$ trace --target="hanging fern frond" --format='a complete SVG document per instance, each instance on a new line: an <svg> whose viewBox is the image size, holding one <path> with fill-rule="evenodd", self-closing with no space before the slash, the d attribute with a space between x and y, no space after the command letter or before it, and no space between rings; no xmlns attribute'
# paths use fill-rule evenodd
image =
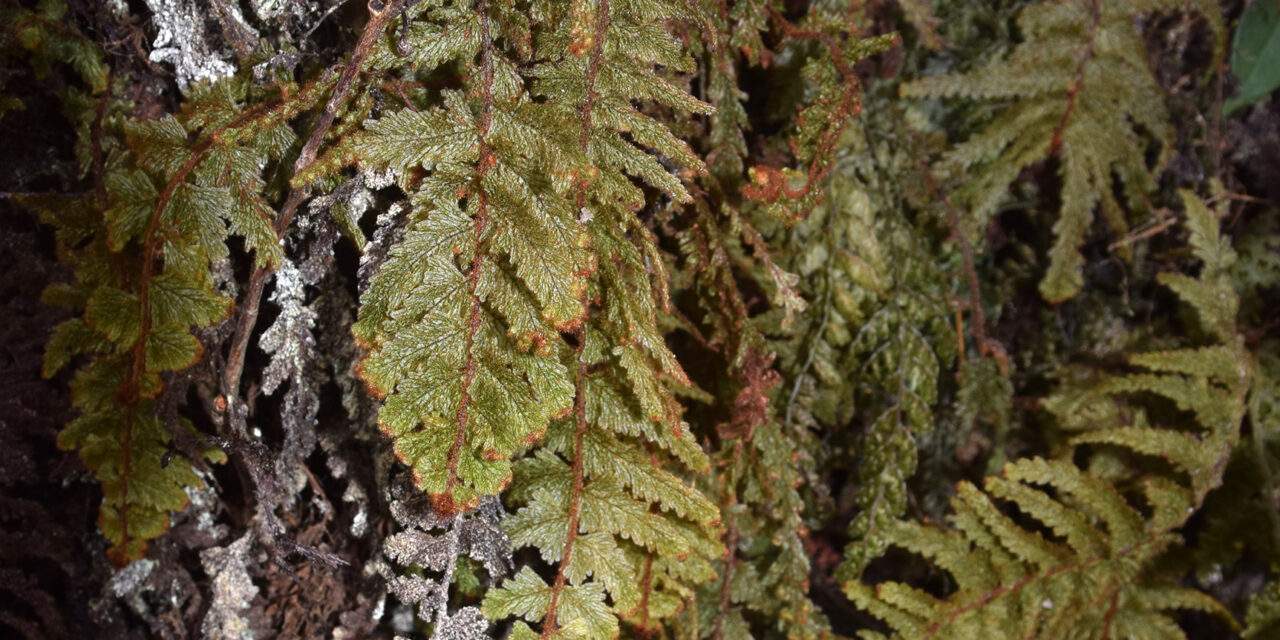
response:
<svg viewBox="0 0 1280 640"><path fill-rule="evenodd" d="M749 169L751 183L741 189L746 198L766 203L768 212L782 220L792 221L805 218L823 199L822 185L834 165L836 151L847 124L862 111L862 83L852 67L858 62L900 44L900 36L896 33L864 38L843 38L847 25L842 8L825 8L810 13L803 25L794 25L774 9L769 9L772 20L795 46L810 41L823 49L822 55L806 57L801 70L807 83L816 88L816 95L805 101L795 119L795 129L789 145L799 166L782 168L759 164Z"/></svg>
<svg viewBox="0 0 1280 640"><path fill-rule="evenodd" d="M37 77L42 78L52 73L55 65L62 63L69 64L85 84L89 94L101 94L109 89L110 68L103 50L94 40L77 30L67 27L67 5L60 2L42 2L32 9L20 6L6 5L0 8L0 19L5 25L5 35L14 38L31 56L26 60L33 68ZM4 105L10 109L18 105ZM0 115L5 110L0 107Z"/></svg>
<svg viewBox="0 0 1280 640"><path fill-rule="evenodd" d="M857 485L852 498L857 510L848 526L850 535L840 576L859 575L869 560L883 553L890 541L881 525L902 515L908 504L907 482L917 470L918 450L933 431L940 375L954 357L955 339L949 324L947 267L944 248L931 246L927 222L913 222L903 215L905 185L899 183L915 171L918 137L903 131L896 146L868 138L869 118L881 118L884 114L867 114L846 135L823 207L816 208L807 219L779 232L776 243L796 248L784 264L801 276L804 298L815 301L789 332L781 323L766 326L779 351L786 382L783 395L786 423L817 432L852 423L857 437L849 442L855 453ZM820 460L819 465L851 466L840 447Z"/></svg>
<svg viewBox="0 0 1280 640"><path fill-rule="evenodd" d="M721 553L715 536L719 513L714 504L672 472L705 472L710 464L683 420L671 387L688 387L690 381L665 345L657 325L658 309L666 305L666 279L650 233L636 223L635 213L646 199L631 180L641 180L679 201L690 199L682 183L645 152L645 147L701 172L703 163L661 123L631 107L632 101L656 100L674 109L708 109L655 73L654 67L690 71L693 63L676 40L659 29L664 21L687 19L685 7L675 3L649 3L641 13L627 2L586 0L573 3L551 23L544 59L562 51L569 54L534 69L532 89L562 122L577 122L579 150L592 161L591 173L576 176L576 205L589 238L595 268L584 296L589 315L563 357L574 378L574 406L569 418L554 422L536 456L519 461L510 499L525 505L503 525L516 545L538 548L544 560L558 567L550 584L527 569L486 596L484 611L493 620L515 615L542 625L542 637L614 638L620 633L620 620L641 635L652 634L681 608L695 586L715 575L710 562ZM534 634L524 622L516 624L516 637Z"/></svg>
<svg viewBox="0 0 1280 640"><path fill-rule="evenodd" d="M47 349L45 375L54 374L80 354L92 354L92 360L75 374L73 404L82 413L59 437L60 446L76 449L104 486L100 526L113 545L109 555L118 565L140 556L151 539L168 529L168 512L182 509L188 500L183 488L203 486L186 459L168 460L170 434L156 414L154 400L162 391L161 373L187 368L203 357L204 349L191 331L223 321L231 311L232 301L219 292L211 274L213 265L228 258L227 236L238 233L262 264L281 259L264 200L267 188L263 170L289 151L295 139L286 122L292 111L270 105L244 111L247 82L227 80L193 89L186 113L148 121L117 119L93 127L97 136L85 142L103 157L101 190L84 201L46 210L45 219L57 228L65 258L75 267L75 282L51 287L45 298L84 314L57 327ZM107 152L105 136L123 134Z"/></svg>
<svg viewBox="0 0 1280 640"><path fill-rule="evenodd" d="M724 559L715 563L716 578L696 589L696 604L680 615L680 628L697 630L718 638L774 637L817 638L830 631L827 619L808 597L807 581L811 566L804 540L804 502L800 489L805 481L798 467L809 466L809 448L792 440L811 437L802 428L785 430L770 408L772 392L779 380L766 349L766 339L746 317L745 305L731 271L731 247L723 240L724 229L706 208L701 191L693 206L698 223L681 234L682 256L688 269L699 275L695 287L709 327L703 339L728 365L733 378L720 397L731 412L728 421L714 428L718 445L711 459L716 474L700 483L705 493L717 496L723 521L720 535L727 552ZM762 617L769 623L753 632L751 618ZM725 223L743 222L735 217Z"/></svg>
<svg viewBox="0 0 1280 640"><path fill-rule="evenodd" d="M550 585L527 570L487 595L484 611L493 620L517 614L530 622L542 622L544 633L580 634L592 638L616 638L621 618L639 633L656 630L682 607L693 586L714 576L711 561L721 553L715 534L720 515L714 504L670 471L678 468L705 472L709 463L682 422L652 421L634 398L637 386L661 383L658 371L625 368L624 359L601 348L617 329L602 321L586 325L586 346L577 365L592 372L583 375L580 399L571 420L556 421L536 456L518 462L510 499L526 505L503 523L515 546L535 546L547 562L559 567ZM536 595L539 605L527 610L516 604Z"/></svg>
<svg viewBox="0 0 1280 640"><path fill-rule="evenodd" d="M590 269L584 233L567 193L574 177L588 172L581 155L572 145L541 130L537 123L553 114L530 97L510 55L496 39L504 3L480 2L474 9L451 5L429 10L420 18L471 39L454 50L479 55L477 68L465 78L467 92L447 90L441 105L422 112L410 104L371 123L356 145L368 164L393 168L412 201L406 231L362 297L360 318L352 330L371 350L360 371L372 394L386 399L378 420L395 442L398 456L413 468L418 486L434 496L440 509L449 513L473 507L483 495L496 495L511 482L511 458L542 437L552 416L570 410L574 391L568 371L556 358L561 332L579 326L583 312L581 300ZM411 176L425 168L431 179L419 182ZM410 48L427 43L409 40Z"/></svg>
<svg viewBox="0 0 1280 640"><path fill-rule="evenodd" d="M1150 0L1139 2L1111 2L1100 0L1072 0L1065 2L1038 2L1022 10L1017 23L1024 39L1007 58L970 73L920 79L902 86L903 97L964 97L1011 103L988 126L945 154L940 167L952 171L970 170L970 178L955 196L967 210L966 228L975 237L1005 200L1010 186L1024 168L1050 157L1058 156L1062 181L1061 206L1053 228L1056 236L1040 293L1052 303L1072 298L1083 284L1081 247L1097 209L1117 236L1127 233L1129 217L1151 209L1148 198L1174 149L1174 134L1161 88L1149 67L1141 27L1141 18L1157 11L1197 10L1211 24L1217 44L1215 59L1220 59L1226 37L1217 3L1208 1ZM1148 164L1146 150L1151 142L1158 143L1159 153Z"/></svg>

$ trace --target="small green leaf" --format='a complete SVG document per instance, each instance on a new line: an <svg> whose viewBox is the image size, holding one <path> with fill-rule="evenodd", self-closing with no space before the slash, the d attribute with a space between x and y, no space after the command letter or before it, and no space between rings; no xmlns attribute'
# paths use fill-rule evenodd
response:
<svg viewBox="0 0 1280 640"><path fill-rule="evenodd" d="M569 626L581 622L585 627L585 637L595 640L610 640L617 637L619 632L617 619L610 611L604 601L605 593L600 583L590 582L575 586L567 586L562 593L556 621L568 630Z"/></svg>
<svg viewBox="0 0 1280 640"><path fill-rule="evenodd" d="M1243 106L1267 95L1280 86L1280 39L1280 3L1266 0L1260 0L1250 4L1243 12L1234 36L1231 67L1240 84L1240 94L1228 99L1223 106L1223 115L1229 115Z"/></svg>
<svg viewBox="0 0 1280 640"><path fill-rule="evenodd" d="M51 377L64 367L75 355L86 352L109 351L111 346L99 332L93 330L81 318L74 318L57 325L46 346L42 374L45 378Z"/></svg>
<svg viewBox="0 0 1280 640"><path fill-rule="evenodd" d="M181 370L195 363L202 356L203 349L198 340L188 332L184 326L173 323L156 326L147 334L146 355L146 366L149 371Z"/></svg>
<svg viewBox="0 0 1280 640"><path fill-rule="evenodd" d="M167 213L174 219L184 237L194 239L199 247L203 249L208 260L212 262L225 258L229 252L224 242L228 230L222 218L229 215L234 206L234 200L228 187L206 187L187 184L182 184L175 191Z"/></svg>
<svg viewBox="0 0 1280 640"><path fill-rule="evenodd" d="M183 279L174 274L166 272L155 278L152 284L150 294L150 309L153 324L160 325L168 323L191 324L203 327L213 324L225 318L231 309L232 301L218 295L210 288Z"/></svg>
<svg viewBox="0 0 1280 640"><path fill-rule="evenodd" d="M271 266L278 266L283 258L283 252L272 224L272 212L260 196L246 185L233 185L235 194L233 207L226 214L231 233L244 238L246 247L254 252L255 265L264 267Z"/></svg>
<svg viewBox="0 0 1280 640"><path fill-rule="evenodd" d="M130 120L126 125L126 133L130 147L137 151L143 168L160 175L170 175L176 172L186 159L188 152L187 132L179 121L170 114L162 118L151 120Z"/></svg>
<svg viewBox="0 0 1280 640"><path fill-rule="evenodd" d="M88 325L102 333L110 340L123 348L129 348L137 341L141 328L141 308L137 297L133 294L111 287L104 286L98 288L90 298L87 305L85 319Z"/></svg>
<svg viewBox="0 0 1280 640"><path fill-rule="evenodd" d="M540 637L537 632L533 631L526 623L519 621L513 625L510 640L536 640Z"/></svg>
<svg viewBox="0 0 1280 640"><path fill-rule="evenodd" d="M516 615L530 621L542 620L550 603L551 590L533 570L526 566L514 577L504 582L501 588L490 589L483 603L483 613L489 620L500 620L509 616Z"/></svg>
<svg viewBox="0 0 1280 640"><path fill-rule="evenodd" d="M105 184L110 195L111 206L105 213L107 223L109 247L114 251L120 251L131 239L143 235L155 206L156 190L147 174L139 169L128 173L109 173L105 179Z"/></svg>

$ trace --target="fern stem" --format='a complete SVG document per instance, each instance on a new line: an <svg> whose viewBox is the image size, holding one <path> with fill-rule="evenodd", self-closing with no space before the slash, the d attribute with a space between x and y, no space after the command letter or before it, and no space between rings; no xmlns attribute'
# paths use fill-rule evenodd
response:
<svg viewBox="0 0 1280 640"><path fill-rule="evenodd" d="M120 566L127 563L130 555L127 548L130 541L128 522L129 477L131 473L132 462L131 458L132 436L134 425L136 404L126 404L124 408L124 429L121 441L121 446L123 453L121 460L120 483L121 487L119 512L121 527L121 541L115 548L107 550L108 559L115 565Z"/></svg>
<svg viewBox="0 0 1280 640"><path fill-rule="evenodd" d="M1101 640L1109 640L1113 623L1118 609L1118 601L1119 591L1113 593L1109 599L1109 605L1103 621L1102 633Z"/></svg>
<svg viewBox="0 0 1280 640"><path fill-rule="evenodd" d="M466 427L469 421L470 389L475 373L475 336L481 324L481 301L476 291L483 266L482 256L477 252L469 271L467 279L472 297L465 339L465 347L466 359L462 369L462 375L459 408L455 418L456 428L455 437L450 449L447 460L448 477L445 488L436 504L436 508L446 513L454 512L458 507L452 496L453 491L458 481L458 466L462 450L466 442ZM477 236L482 234L487 223L482 196L475 226Z"/></svg>
<svg viewBox="0 0 1280 640"><path fill-rule="evenodd" d="M345 100L359 70L390 18L397 14L404 0L394 0L385 6L377 0L369 2L370 19L362 33L318 120L294 165L294 179L315 164L317 152L334 120L339 107ZM236 325L223 376L223 394L228 404L238 400L238 392L250 335L256 323L261 299L267 277L273 271L260 265L252 272ZM272 225L277 236L282 237L303 201L310 195L310 185L295 186L291 190ZM376 3L381 9L374 9Z"/></svg>
<svg viewBox="0 0 1280 640"><path fill-rule="evenodd" d="M1059 151L1063 143L1063 136L1076 107L1079 96L1083 88L1088 63L1092 59L1096 36L1101 24L1102 16L1098 0L1090 0L1091 24L1088 39L1081 51L1075 79L1068 87L1066 108L1053 134L1047 155L1052 156Z"/></svg>
<svg viewBox="0 0 1280 640"><path fill-rule="evenodd" d="M571 467L573 480L565 547L551 591L551 596L542 628L542 638L547 639L557 628L556 616L559 599L567 580L567 570L571 563L574 546L577 537L581 512L581 498L585 483L583 467L583 439L588 427L585 404L585 379L588 374L588 365L581 359L586 342L586 322L588 318L584 318L576 331L575 351L577 358L573 412L575 419L575 428L573 458ZM586 95L582 110L582 125L579 136L580 149L584 154L588 151L592 112L596 96L595 83L601 64L605 36L609 21L609 0L601 0L597 10L595 34L585 81ZM588 183L584 180L578 179L577 209L582 209L586 203ZM582 309L585 315L590 316L585 287L581 296Z"/></svg>
<svg viewBox="0 0 1280 640"><path fill-rule="evenodd" d="M462 450L466 441L466 428L469 421L470 389L475 373L475 337L481 325L482 306L478 291L480 277L483 271L485 254L484 236L488 223L488 196L482 181L496 161L493 150L487 139L491 127L494 99L492 94L493 74L493 45L485 0L478 0L477 5L482 38L481 61L481 96L482 100L479 133L479 157L475 175L477 204L473 231L477 244L466 277L471 299L464 349L466 355L463 367L458 410L455 420L456 428L455 437L447 457L447 480L443 492L433 498L436 508L446 513L452 513L460 507L453 498L453 491L458 482L458 467Z"/></svg>
<svg viewBox="0 0 1280 640"><path fill-rule="evenodd" d="M978 277L976 271L974 250L964 230L960 214L948 195L941 187L929 168L922 165L923 176L927 186L939 196L947 211L948 222L952 229L952 235L960 249L963 262L964 272L969 294L969 304L972 317L970 324L972 336L980 355L994 358L999 366L1001 373L1007 375L1009 367L1007 353L1002 344L988 338L986 331L986 320ZM961 360L965 357L962 343L959 350Z"/></svg>
<svg viewBox="0 0 1280 640"><path fill-rule="evenodd" d="M595 85L603 56L603 45L609 24L609 15L610 7L609 0L600 0L597 10L594 41L587 73L585 80L586 96L582 111L583 122L579 137L580 150L586 154L589 146L589 138L592 121L592 112L597 95ZM583 206L586 193L583 187L579 193L579 207Z"/></svg>
<svg viewBox="0 0 1280 640"><path fill-rule="evenodd" d="M720 614L717 618L710 640L723 640L723 622L729 614L731 606L731 593L730 588L738 543L739 533L731 509L736 503L736 492L730 492L725 510L726 530L726 556L724 574L720 596Z"/></svg>
<svg viewBox="0 0 1280 640"><path fill-rule="evenodd" d="M654 555L651 551L646 557L644 568L640 585L641 595L639 602L640 619L636 634L640 638L654 637L655 633L649 629L649 600L652 590L652 567Z"/></svg>
<svg viewBox="0 0 1280 640"><path fill-rule="evenodd" d="M581 512L581 498L585 483L583 467L583 439L588 427L586 418L584 381L587 374L587 364L580 359L582 346L585 341L585 326L577 331L579 344L577 348L579 359L575 383L574 413L576 425L574 439L573 459L571 469L573 480L569 508L569 519L567 527L565 547L551 591L550 600L543 624L541 638L548 639L557 628L556 614L560 596L567 581L567 569L571 562L578 531Z"/></svg>
<svg viewBox="0 0 1280 640"><path fill-rule="evenodd" d="M814 345L810 345L805 361L797 374L788 398L785 414L784 427L790 430L794 408L804 379L808 374L816 358L817 350ZM823 299L823 315L817 330L812 334L815 342L819 341L825 332L830 318L831 304L831 284L828 280Z"/></svg>
<svg viewBox="0 0 1280 640"><path fill-rule="evenodd" d="M218 142L227 131L244 126L270 112L275 105L268 103L246 112L219 127L194 146L188 158L169 181L157 198L157 203L151 215L144 236L145 240L142 255L142 272L139 284L139 302L141 309L141 320L140 338L133 348L133 360L130 376L122 388L129 402L136 403L139 383L145 368L145 338L150 328L149 288L158 258L160 220L176 190L204 158L204 154Z"/></svg>

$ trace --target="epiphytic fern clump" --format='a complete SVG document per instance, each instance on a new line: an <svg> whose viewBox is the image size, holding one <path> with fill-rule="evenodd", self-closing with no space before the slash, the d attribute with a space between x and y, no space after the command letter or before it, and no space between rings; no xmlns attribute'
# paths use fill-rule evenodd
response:
<svg viewBox="0 0 1280 640"><path fill-rule="evenodd" d="M1280 516L1276 516L1280 354L1266 310L1278 302L1276 216L1259 185L1266 170L1235 171L1267 148L1268 105L1224 121L1219 106L1232 84L1217 73L1236 8L1201 0L881 0L425 0L88 3L65 0L0 0L0 128L8 135L53 117L67 149L43 170L22 157L0 174L2 198L37 214L63 268L43 297L66 312L46 338L44 389L68 388L75 414L56 439L91 471L101 496L86 562L62 564L76 590L101 594L94 619L176 638L197 628L210 637L638 638L808 640L837 637L972 638L1268 637L1277 626ZM0 628L40 638L29 621L52 619L44 569L5 569ZM0 515L6 536L44 518L25 507Z"/></svg>

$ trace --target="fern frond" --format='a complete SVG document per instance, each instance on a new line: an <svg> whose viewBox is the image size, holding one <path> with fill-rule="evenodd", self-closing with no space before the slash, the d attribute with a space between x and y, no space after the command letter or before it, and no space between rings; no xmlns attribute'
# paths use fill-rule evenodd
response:
<svg viewBox="0 0 1280 640"><path fill-rule="evenodd" d="M1079 252L1096 210L1100 210L1117 236L1127 232L1126 208L1137 213L1150 207L1145 203L1173 148L1173 133L1160 86L1148 66L1138 17L1157 11L1194 8L1210 19L1220 52L1225 38L1216 2L1102 2L1095 0L1072 0L1068 2L1041 2L1024 8L1017 21L1025 40L1005 59L970 73L920 79L902 86L901 94L910 97L967 97L1012 103L991 124L946 154L941 165L952 170L975 169L956 197L968 209L970 234L983 227L1005 199L1008 188L1023 168L1056 154L1060 158L1063 186L1049 268L1041 285L1042 296L1054 303L1073 297L1081 289L1083 260ZM1160 154L1148 165L1143 152L1151 139L1160 145ZM1123 193L1123 204L1114 194Z"/></svg>
<svg viewBox="0 0 1280 640"><path fill-rule="evenodd" d="M21 46L31 54L28 60L38 76L42 78L50 74L56 64L67 63L73 68L87 87L90 94L98 94L107 90L110 72L103 50L95 41L66 24L68 9L66 4L59 2L41 2L33 9L10 5L0 8L0 17L5 29Z"/></svg>
<svg viewBox="0 0 1280 640"><path fill-rule="evenodd" d="M407 108L372 123L357 147L382 150L373 159L399 174L413 204L403 242L397 244L363 296L360 317L352 331L371 349L361 371L371 391L386 400L378 418L385 432L395 438L398 456L414 469L416 482L448 513L471 507L484 495L495 495L511 481L510 459L542 436L552 415L569 410L573 390L567 370L555 358L560 331L579 325L588 264L586 239L567 196L568 172L584 166L571 146L542 134L534 124L546 111L531 100L506 53L495 42L497 23L488 3L481 2L470 17L449 9L426 17L446 28L465 30L476 42L456 49L461 53L479 51L479 70L467 78L473 99L453 90L425 116ZM403 180L420 167L432 171L431 179L415 186ZM449 133L424 137L420 131Z"/></svg>
<svg viewBox="0 0 1280 640"><path fill-rule="evenodd" d="M801 471L811 466L812 434L794 425L783 425L781 417L771 410L771 390L778 382L764 336L747 318L746 306L732 272L732 255L739 249L724 238L736 232L758 234L730 208L723 223L707 208L706 193L699 190L693 206L697 221L680 239L685 272L697 274L692 287L697 291L708 329L704 344L724 360L733 376L720 398L731 411L728 422L717 425L714 433L719 443L712 457L716 475L702 483L707 493L718 496L724 525L720 536L729 553L714 565L718 579L702 584L695 594L696 604L680 616L682 629L700 629L717 637L768 637L819 638L830 631L826 617L808 597L807 580L812 565L805 544L804 500L799 488L807 482ZM747 619L762 617L768 624L753 626Z"/></svg>
<svg viewBox="0 0 1280 640"><path fill-rule="evenodd" d="M803 25L793 25L774 9L769 10L772 21L778 25L785 36L797 44L810 40L825 49L822 54L803 59L801 72L809 85L815 87L817 95L803 105L796 119L796 129L790 144L799 167L779 168L767 165L759 165L749 170L752 184L742 187L742 194L747 198L764 202L769 212L781 220L791 221L803 219L823 198L821 187L833 166L838 144L849 121L862 111L862 85L852 66L862 60L889 49L900 43L900 36L895 33L866 38L850 38L841 43L841 33L846 28L841 9L828 9L812 12Z"/></svg>
<svg viewBox="0 0 1280 640"><path fill-rule="evenodd" d="M583 1L573 3L551 23L554 29L542 44L559 57L534 69L532 92L546 97L550 117L576 126L578 149L591 160L591 171L573 176L576 198L596 266L584 295L589 313L563 359L575 378L572 418L554 422L536 456L518 462L511 498L525 504L505 525L515 544L537 547L546 561L559 567L550 584L529 572L523 573L486 596L484 611L493 620L515 615L542 626L542 637L613 638L626 623L640 634L652 633L681 608L695 585L712 577L711 559L720 555L715 533L720 514L714 505L671 470L704 471L709 463L683 421L671 388L690 385L686 375L667 348L657 327L657 310L665 304L665 275L649 259L656 254L650 235L633 218L644 197L631 180L642 180L680 201L690 198L681 182L644 152L644 146L701 172L702 162L659 122L632 108L631 101L654 100L673 108L703 111L707 108L654 73L655 66L688 70L692 63L677 42L656 27L664 21L684 19L682 6L657 1L645 4Z"/></svg>
<svg viewBox="0 0 1280 640"><path fill-rule="evenodd" d="M1210 612L1236 626L1228 611L1203 592L1179 586L1174 578L1153 569L1156 559L1180 542L1179 531L1202 506L1209 492L1219 484L1245 414L1245 398L1252 380L1242 342L1229 324L1213 346L1142 354L1130 357L1130 363L1143 371L1095 380L1088 394L1068 393L1074 401L1047 403L1051 411L1062 412L1081 405L1114 404L1118 412L1134 411L1130 425L1110 420L1075 436L1072 443L1112 446L1136 455L1166 460L1173 471L1133 478L1140 501L1105 478L1084 471L1069 460L1024 459L1006 465L1001 476L987 478L984 491L962 482L953 503L952 531L897 520L889 524L893 544L924 556L950 573L957 587L942 599L897 582L871 586L855 580L845 581L845 591L857 604L888 623L903 637L1170 637L1185 637L1169 613L1182 608ZM1206 265L1197 279L1181 276L1212 295L1183 295L1183 300L1203 317L1220 317L1223 304L1234 308L1236 296L1224 271L1231 261L1216 222L1194 195L1183 192L1191 244ZM1189 425L1149 425L1140 406L1129 409L1143 393L1164 397L1192 415Z"/></svg>
<svg viewBox="0 0 1280 640"><path fill-rule="evenodd" d="M894 520L886 525L896 545L925 556L949 572L957 584L953 593L941 599L893 582L872 587L858 582L845 583L846 592L855 603L887 622L905 637L963 638L983 634L999 637L1128 637L1139 629L1164 630L1153 637L1182 637L1166 611L1181 608L1207 610L1233 622L1231 615L1205 594L1167 581L1144 582L1140 572L1179 539L1170 531L1185 522L1193 497L1185 491L1172 495L1148 495L1148 500L1170 501L1172 517L1147 520L1108 485L1067 463L1034 458L1008 464L1002 477L989 478L985 486L990 495L1007 501L1054 533L1053 539L1026 530L973 485L961 483L952 520L959 532L938 538L922 525ZM1056 499L1035 485L1051 487L1060 496Z"/></svg>
<svg viewBox="0 0 1280 640"><path fill-rule="evenodd" d="M84 315L57 328L46 353L45 375L51 375L79 354L89 353L93 360L76 374L74 404L81 414L60 436L60 446L76 449L103 484L104 498L99 525L114 545L108 555L120 565L143 554L147 541L168 528L167 512L181 509L187 503L183 488L203 486L186 459L161 464L169 450L170 435L155 416L154 398L163 390L160 373L188 368L202 357L205 349L191 332L226 319L233 303L220 293L210 269L228 256L228 234L240 234L263 265L281 259L271 222L264 214L267 186L262 172L292 146L294 136L285 123L291 112L269 103L247 111L242 107L248 85L244 81L228 80L192 91L186 114L148 121L120 120L122 141L104 162L101 190L82 211L87 220L50 213L45 218L60 229L64 248L76 269L75 282L56 295Z"/></svg>
<svg viewBox="0 0 1280 640"><path fill-rule="evenodd" d="M858 487L853 498L858 510L849 525L850 540L845 550L846 561L839 571L842 580L861 573L868 561L884 552L889 542L881 525L902 515L908 503L907 482L916 471L918 449L932 434L940 374L951 358L954 339L949 329L943 261L934 256L942 249L931 247L925 230L899 213L903 195L888 176L910 158L910 149L878 159L863 134L868 125L860 122L847 136L841 165L834 169L826 206L814 210L809 218L780 233L781 243L799 249L783 263L801 275L805 297L816 301L789 332L781 324L765 329L776 335L786 379L785 420L816 432L854 419L862 423L856 443ZM832 464L841 464L840 456L832 455Z"/></svg>
<svg viewBox="0 0 1280 640"><path fill-rule="evenodd" d="M1272 582L1250 599L1249 606L1242 635L1247 640L1260 640L1271 636L1280 630L1280 583Z"/></svg>

